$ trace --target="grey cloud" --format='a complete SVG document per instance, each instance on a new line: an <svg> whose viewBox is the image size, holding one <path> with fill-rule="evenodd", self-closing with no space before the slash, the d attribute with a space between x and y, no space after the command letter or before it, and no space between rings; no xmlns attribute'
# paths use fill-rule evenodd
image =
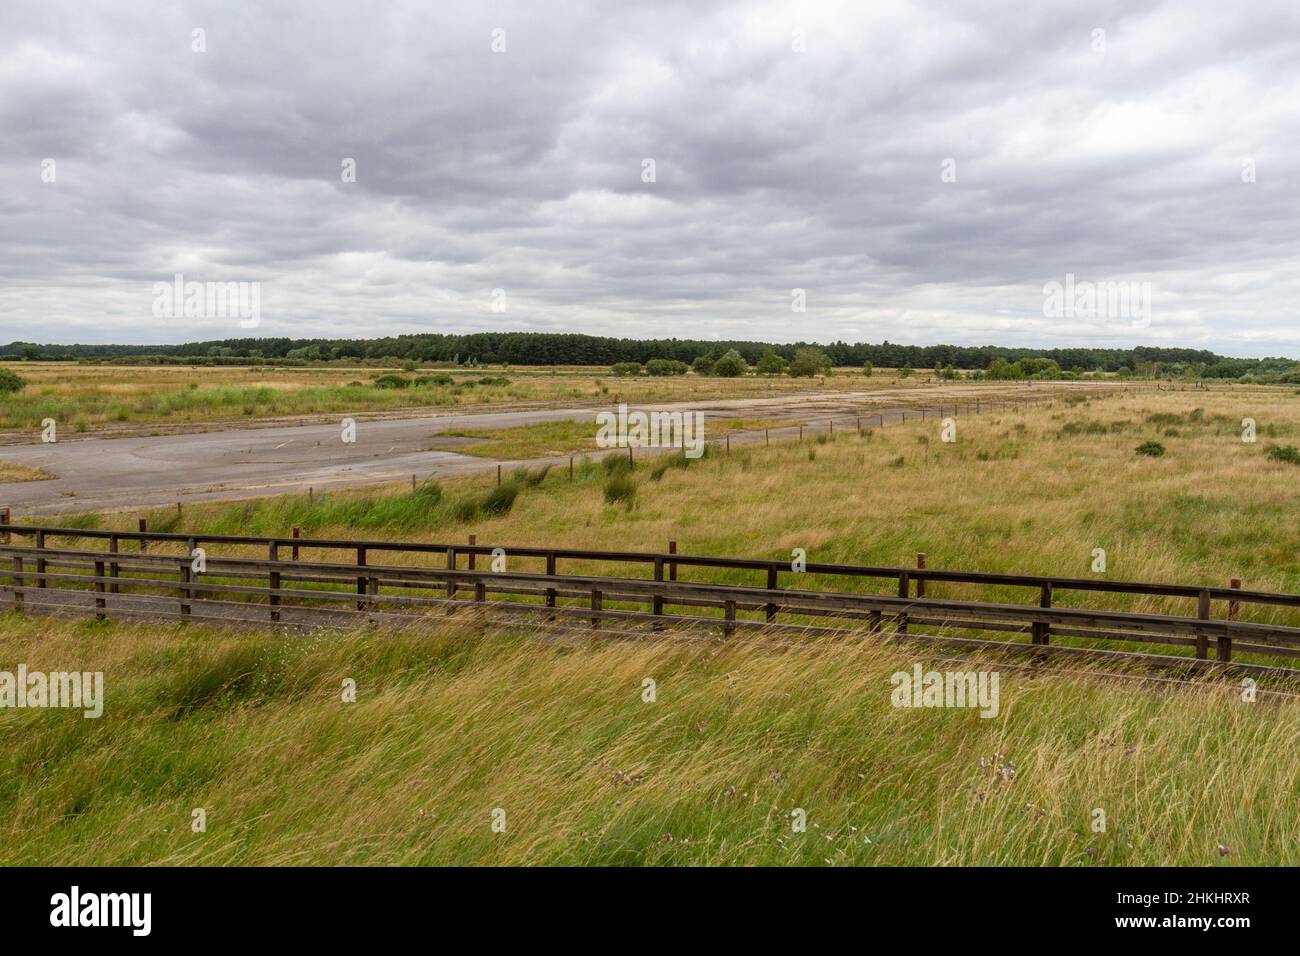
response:
<svg viewBox="0 0 1300 956"><path fill-rule="evenodd" d="M596 334L1113 345L1160 343L1300 355L1294 308L1300 240L1297 175L1300 16L1289 2L1126 2L787 4L256 4L81 4L75 17L35 2L6 0L0 70L0 339L162 342L243 334L224 320L154 321L149 288L179 271L196 280L262 282L264 335L318 336L505 328L572 329ZM1087 279L1150 281L1156 294L1150 329L1044 319L1042 285L1070 272ZM790 289L807 288L809 312L791 322ZM490 289L508 290L509 312L490 312ZM41 183L40 161L57 160L58 183ZM344 157L357 160L358 183L339 181ZM192 28L207 30L207 53L190 51ZM491 30L506 29L507 53L491 53ZM641 160L656 160L657 182L641 182ZM956 160L957 183L940 181L944 159ZM1241 182L1243 160L1257 163L1257 183ZM1092 51L1092 30L1106 30L1105 55ZM807 53L792 50L793 31L804 31Z"/></svg>

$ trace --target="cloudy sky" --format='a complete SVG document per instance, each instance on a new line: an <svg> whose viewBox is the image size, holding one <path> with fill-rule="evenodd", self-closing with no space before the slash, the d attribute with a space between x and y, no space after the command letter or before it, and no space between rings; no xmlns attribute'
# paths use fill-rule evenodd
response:
<svg viewBox="0 0 1300 956"><path fill-rule="evenodd" d="M1241 355L1300 354L1300 4L1243 0L1072 0L785 3L302 2L118 3L0 1L0 341L164 343L259 334L299 337L521 329L628 336L1067 345L1179 344ZM250 332L232 316L158 317L154 284L180 274L189 282L260 282L260 325ZM1150 314L1045 309L1045 284L1073 280L1151 293ZM803 289L807 311L794 311L794 289Z"/></svg>

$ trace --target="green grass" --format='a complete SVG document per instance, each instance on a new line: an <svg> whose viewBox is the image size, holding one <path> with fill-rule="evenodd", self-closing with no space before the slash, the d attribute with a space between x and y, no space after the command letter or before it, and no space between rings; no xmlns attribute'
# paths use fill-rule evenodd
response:
<svg viewBox="0 0 1300 956"><path fill-rule="evenodd" d="M483 429L463 428L443 432L447 436L479 439L480 443L456 447L457 452L475 456L509 460L532 459L573 454L593 453L597 451L596 437L600 427L594 420L588 421L567 421L544 422L502 429ZM706 420L705 437L709 442L729 433L791 426L791 422L785 421L733 418Z"/></svg>
<svg viewBox="0 0 1300 956"><path fill-rule="evenodd" d="M55 710L0 710L0 862L7 865L368 864L1232 865L1288 863L1300 838L1300 711L1291 703L1244 703L1231 685L1162 691L1085 676L1001 672L1001 713L991 720L964 709L903 710L890 705L890 675L919 660L910 649L853 642L798 646L744 642L564 642L507 633L480 634L468 621L441 621L422 634L237 635L194 625L98 625L26 620L0 616L0 669L99 670L105 674L106 704L98 721ZM195 808L206 810L207 832L191 832ZM506 832L493 833L491 812L506 810ZM807 812L806 832L791 829L794 809ZM342 701L343 681L356 681L356 702ZM1098 807L1107 814L1104 834L1090 828ZM656 684L653 704L642 700L647 677Z"/></svg>

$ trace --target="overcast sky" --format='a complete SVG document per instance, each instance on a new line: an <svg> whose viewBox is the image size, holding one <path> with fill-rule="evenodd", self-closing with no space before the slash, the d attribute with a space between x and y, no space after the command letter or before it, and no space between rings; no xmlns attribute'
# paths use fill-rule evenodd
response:
<svg viewBox="0 0 1300 956"><path fill-rule="evenodd" d="M253 335L304 337L520 329L626 336L1028 345L1179 345L1243 355L1300 354L1300 3L1221 0L775 3L307 2L0 2L0 341L161 343ZM260 282L260 324L250 331L230 316L157 318L154 285L179 273L190 282ZM1150 290L1150 315L1046 315L1044 286L1067 279ZM806 312L793 311L794 289L805 289Z"/></svg>

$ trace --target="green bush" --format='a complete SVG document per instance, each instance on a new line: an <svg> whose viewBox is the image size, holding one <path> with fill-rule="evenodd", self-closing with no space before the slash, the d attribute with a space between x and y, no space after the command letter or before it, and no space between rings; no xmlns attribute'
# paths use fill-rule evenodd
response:
<svg viewBox="0 0 1300 956"><path fill-rule="evenodd" d="M1147 441L1137 447L1135 450L1137 454L1153 457L1160 457L1164 455L1166 451L1165 447L1161 443L1154 441Z"/></svg>
<svg viewBox="0 0 1300 956"><path fill-rule="evenodd" d="M712 374L721 377L739 377L748 373L749 367L743 356L733 349L726 353L713 364Z"/></svg>
<svg viewBox="0 0 1300 956"><path fill-rule="evenodd" d="M1300 464L1300 450L1293 446L1273 446L1269 448L1267 453L1269 458L1276 461L1294 464Z"/></svg>
<svg viewBox="0 0 1300 956"><path fill-rule="evenodd" d="M0 368L0 394L12 394L23 390L26 386L26 381L20 376L11 370L6 368Z"/></svg>
<svg viewBox="0 0 1300 956"><path fill-rule="evenodd" d="M832 366L832 361L825 352L817 348L805 347L797 350L794 359L790 364L788 374L793 377L811 377L828 373Z"/></svg>
<svg viewBox="0 0 1300 956"><path fill-rule="evenodd" d="M761 375L775 375L782 374L789 368L786 360L772 349L768 348L762 353L756 366L756 371Z"/></svg>
<svg viewBox="0 0 1300 956"><path fill-rule="evenodd" d="M634 362L620 362L611 366L611 373L617 377L638 376L642 374L643 369L640 363Z"/></svg>
<svg viewBox="0 0 1300 956"><path fill-rule="evenodd" d="M604 500L609 504L624 502L630 507L634 500L637 488L637 482L626 474L617 474L607 480L604 486Z"/></svg>
<svg viewBox="0 0 1300 956"><path fill-rule="evenodd" d="M520 491L520 483L513 481L509 481L493 488L483 497L480 506L483 513L487 515L498 515L507 513L511 510Z"/></svg>
<svg viewBox="0 0 1300 956"><path fill-rule="evenodd" d="M399 375L391 373L386 373L375 378L372 383L376 388L393 389L407 388L411 383L409 380Z"/></svg>
<svg viewBox="0 0 1300 956"><path fill-rule="evenodd" d="M685 375L689 370L689 366L684 362L676 360L660 359L651 359L646 363L645 368L646 373L651 376L666 376Z"/></svg>

